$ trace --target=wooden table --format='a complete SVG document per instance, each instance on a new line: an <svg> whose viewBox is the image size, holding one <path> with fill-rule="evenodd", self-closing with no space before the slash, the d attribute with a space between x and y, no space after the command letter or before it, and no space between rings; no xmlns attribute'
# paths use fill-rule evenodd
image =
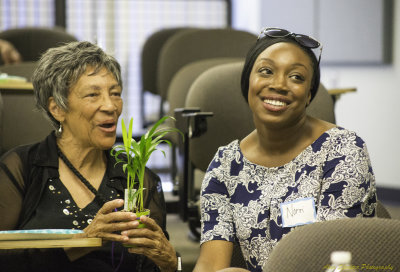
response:
<svg viewBox="0 0 400 272"><path fill-rule="evenodd" d="M6 81L0 80L0 90L33 90L33 86L31 82L24 82L9 80Z"/></svg>
<svg viewBox="0 0 400 272"><path fill-rule="evenodd" d="M69 239L61 239L39 240L12 240L0 241L0 249L17 249L38 248L57 248L80 247L102 247L102 238L71 238Z"/></svg>
<svg viewBox="0 0 400 272"><path fill-rule="evenodd" d="M336 102L340 97L343 94L351 92L356 92L357 89L355 88L334 88L332 89L328 89L328 92L331 96L334 102Z"/></svg>
<svg viewBox="0 0 400 272"><path fill-rule="evenodd" d="M328 93L331 95L339 95L344 94L350 92L356 92L356 88L334 88L332 89L328 89Z"/></svg>

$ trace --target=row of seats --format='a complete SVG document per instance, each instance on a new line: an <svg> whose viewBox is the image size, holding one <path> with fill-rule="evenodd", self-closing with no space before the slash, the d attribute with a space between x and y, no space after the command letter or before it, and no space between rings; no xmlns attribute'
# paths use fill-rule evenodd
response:
<svg viewBox="0 0 400 272"><path fill-rule="evenodd" d="M142 93L149 92L158 95L161 99L161 104L158 118L164 116L164 102L171 102L168 99L171 88L171 82L179 70L196 61L214 59L220 60L232 58L243 58L246 52L255 41L257 37L251 33L227 28L223 29L210 29L186 27L179 28L170 28L162 29L153 33L146 41L142 49L141 59ZM144 120L143 124L147 124L147 120Z"/></svg>

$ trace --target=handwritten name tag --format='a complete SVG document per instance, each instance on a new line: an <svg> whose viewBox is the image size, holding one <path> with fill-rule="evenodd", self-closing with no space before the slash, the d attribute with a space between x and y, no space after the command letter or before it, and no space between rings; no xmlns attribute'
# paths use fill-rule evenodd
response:
<svg viewBox="0 0 400 272"><path fill-rule="evenodd" d="M282 227L291 227L308 224L312 223L316 221L316 217L315 206L314 198L305 198L299 199L293 201L282 203L281 202L280 207L282 218Z"/></svg>

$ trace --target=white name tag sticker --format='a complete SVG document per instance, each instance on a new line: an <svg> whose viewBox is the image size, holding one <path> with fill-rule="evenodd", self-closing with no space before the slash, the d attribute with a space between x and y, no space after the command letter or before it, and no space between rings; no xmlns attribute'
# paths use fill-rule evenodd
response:
<svg viewBox="0 0 400 272"><path fill-rule="evenodd" d="M308 224L316 222L316 215L314 198L304 198L302 199L298 199L293 201L282 203L281 202L280 207L282 218L282 227L291 227Z"/></svg>

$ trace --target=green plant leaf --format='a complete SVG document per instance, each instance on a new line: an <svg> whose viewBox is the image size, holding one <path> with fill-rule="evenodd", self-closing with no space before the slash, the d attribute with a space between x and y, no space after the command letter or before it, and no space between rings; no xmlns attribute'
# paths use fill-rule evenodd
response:
<svg viewBox="0 0 400 272"><path fill-rule="evenodd" d="M154 124L152 128L149 132L150 135L153 135L157 128L164 122L166 121L164 120L171 119L175 120L176 119L170 116L165 116L163 117Z"/></svg>
<svg viewBox="0 0 400 272"><path fill-rule="evenodd" d="M133 129L133 118L130 119L129 126L127 128L123 119L121 120L122 128L123 145L118 145L112 148L110 154L115 157L116 163L114 164L123 163L123 170L127 175L127 188L133 188L138 179L138 188L134 195L136 198L136 206L139 212L143 209L143 187L145 168L147 163L150 158L152 153L157 150L160 150L165 157L165 151L157 148L159 144L166 143L172 147L171 141L163 138L169 133L174 132L180 133L184 137L183 133L176 128L166 127L161 127L159 126L168 119L176 120L170 116L165 116L158 120L152 128L143 135L139 141L135 141L132 137ZM120 157L121 154L126 154L126 156Z"/></svg>
<svg viewBox="0 0 400 272"><path fill-rule="evenodd" d="M129 147L131 146L133 126L133 118L131 118L130 121L129 126L129 130L128 137L127 146Z"/></svg>
<svg viewBox="0 0 400 272"><path fill-rule="evenodd" d="M126 144L128 140L126 127L124 121L123 117L121 120L122 132L124 147L125 151L126 149Z"/></svg>

